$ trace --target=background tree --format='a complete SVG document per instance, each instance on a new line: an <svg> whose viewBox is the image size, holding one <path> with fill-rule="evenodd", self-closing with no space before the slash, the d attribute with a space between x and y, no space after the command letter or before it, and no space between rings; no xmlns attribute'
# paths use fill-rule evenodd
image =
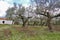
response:
<svg viewBox="0 0 60 40"><path fill-rule="evenodd" d="M23 24L22 26L25 27L26 24L29 18L30 18L32 17L27 17L23 14L25 14L25 7L23 7L23 6L19 4L18 6L18 8L14 2L14 7L10 8L5 12L8 14L5 16L11 20L13 20L17 25L19 21L20 22L21 19Z"/></svg>
<svg viewBox="0 0 60 40"><path fill-rule="evenodd" d="M26 8L21 5L19 5L19 8L17 12L19 19L20 17L23 23L23 27L25 27L27 22L28 22L29 18L32 18L28 16L29 17L25 17L28 15L25 16L26 9L24 9ZM29 15L29 12L28 13Z"/></svg>
<svg viewBox="0 0 60 40"><path fill-rule="evenodd" d="M36 14L42 15L46 17L47 17L47 25L50 31L52 31L51 20L52 19L60 16L60 13L59 13L56 15L51 15L50 11L53 10L54 12L54 9L58 7L59 6L60 6L60 5L57 6L55 6L59 3L57 2L60 2L59 0L34 0L34 1L36 5Z"/></svg>
<svg viewBox="0 0 60 40"><path fill-rule="evenodd" d="M6 10L7 15L6 13L6 18L10 19L8 20L13 20L13 23L15 21L15 17L16 17L15 13L16 7L16 3L14 3L14 6L10 8L8 8L7 12Z"/></svg>

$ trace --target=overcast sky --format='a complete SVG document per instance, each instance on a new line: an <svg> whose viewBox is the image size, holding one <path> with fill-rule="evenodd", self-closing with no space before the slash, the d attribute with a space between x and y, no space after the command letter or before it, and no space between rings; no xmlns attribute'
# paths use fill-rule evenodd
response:
<svg viewBox="0 0 60 40"><path fill-rule="evenodd" d="M22 4L26 7L29 5L30 1L28 0L0 0L0 17L4 17L6 14L6 10L10 7L12 7L14 2L18 4Z"/></svg>

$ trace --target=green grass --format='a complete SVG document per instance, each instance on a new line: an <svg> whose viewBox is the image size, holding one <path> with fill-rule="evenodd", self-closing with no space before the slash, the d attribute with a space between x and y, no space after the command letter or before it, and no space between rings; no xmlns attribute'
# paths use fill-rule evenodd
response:
<svg viewBox="0 0 60 40"><path fill-rule="evenodd" d="M18 30L13 26L20 27L21 29L20 25L0 25L1 26L2 26L0 29L1 29L0 32L0 40L60 40L60 32L53 31L55 32L49 32L48 30L44 30L48 27L42 26L44 27L29 27L29 30L25 31L27 30L24 31ZM4 30L5 29L7 29L11 31L11 35L7 36L5 35ZM29 32L32 31L34 32ZM36 35L35 33L36 31Z"/></svg>

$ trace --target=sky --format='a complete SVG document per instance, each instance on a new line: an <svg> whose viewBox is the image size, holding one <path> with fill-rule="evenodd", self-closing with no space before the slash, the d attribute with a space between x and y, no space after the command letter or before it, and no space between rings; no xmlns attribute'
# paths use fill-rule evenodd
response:
<svg viewBox="0 0 60 40"><path fill-rule="evenodd" d="M18 4L21 4L26 7L30 4L30 0L0 0L0 17L5 17L6 13L6 10L10 7L12 7L14 2Z"/></svg>

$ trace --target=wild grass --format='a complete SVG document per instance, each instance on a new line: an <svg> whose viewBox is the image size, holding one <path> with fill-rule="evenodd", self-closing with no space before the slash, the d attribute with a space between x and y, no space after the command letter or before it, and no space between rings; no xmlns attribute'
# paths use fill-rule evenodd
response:
<svg viewBox="0 0 60 40"><path fill-rule="evenodd" d="M22 28L22 27L20 27L20 25L12 25L11 26L9 25L8 26L6 25L4 26L4 25L0 25L0 26L3 26L0 28L1 30L0 30L0 40L60 40L60 32L57 32L58 31L50 32L48 30L46 30L47 27L44 26L43 27L28 27L28 28ZM2 27L3 27L3 28ZM2 29L1 28L2 28Z"/></svg>

